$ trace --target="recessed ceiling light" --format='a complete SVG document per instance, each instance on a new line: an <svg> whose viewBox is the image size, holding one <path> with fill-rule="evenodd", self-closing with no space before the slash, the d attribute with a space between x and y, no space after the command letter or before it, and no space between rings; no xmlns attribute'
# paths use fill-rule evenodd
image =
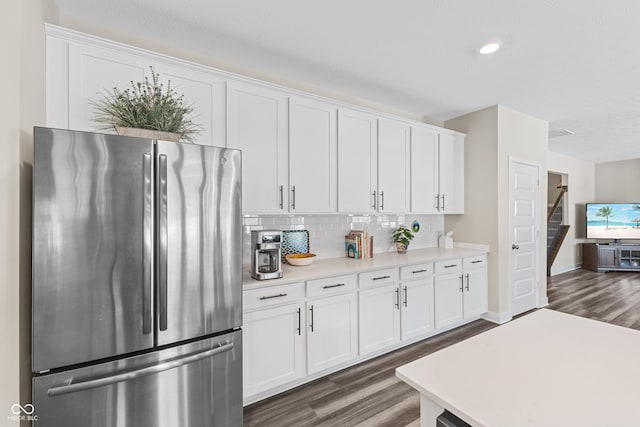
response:
<svg viewBox="0 0 640 427"><path fill-rule="evenodd" d="M481 47L478 52L481 54L486 55L491 54L497 51L501 47L501 43L499 42L490 42Z"/></svg>

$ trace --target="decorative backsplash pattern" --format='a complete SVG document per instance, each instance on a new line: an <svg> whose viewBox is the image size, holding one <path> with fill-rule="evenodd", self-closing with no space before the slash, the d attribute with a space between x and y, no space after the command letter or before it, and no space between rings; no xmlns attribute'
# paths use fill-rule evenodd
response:
<svg viewBox="0 0 640 427"><path fill-rule="evenodd" d="M417 248L437 247L438 236L443 233L444 225L444 215L344 215L267 215L245 216L243 220L244 229L243 238L243 264L250 264L250 250L251 230L273 229L286 230L309 230L310 252L317 254L319 258L332 258L344 256L344 236L351 230L356 229L365 230L374 236L374 254L383 252L396 251L392 240L391 231L400 224L410 227L415 219L420 223L420 230L416 235L410 246L410 250Z"/></svg>

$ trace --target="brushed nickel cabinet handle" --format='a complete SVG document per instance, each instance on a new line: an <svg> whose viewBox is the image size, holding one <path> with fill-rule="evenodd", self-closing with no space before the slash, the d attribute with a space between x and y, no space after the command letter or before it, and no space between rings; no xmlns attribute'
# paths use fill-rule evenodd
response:
<svg viewBox="0 0 640 427"><path fill-rule="evenodd" d="M466 290L469 291L469 274L466 274L465 276L467 281Z"/></svg>
<svg viewBox="0 0 640 427"><path fill-rule="evenodd" d="M381 197L380 210L384 210L384 191L381 191L380 194Z"/></svg>
<svg viewBox="0 0 640 427"><path fill-rule="evenodd" d="M449 265L445 265L444 268L448 268L457 267L457 264L453 264Z"/></svg>
<svg viewBox="0 0 640 427"><path fill-rule="evenodd" d="M404 291L404 306L406 307L409 305L407 304L408 298L408 290L406 284L403 289Z"/></svg>
<svg viewBox="0 0 640 427"><path fill-rule="evenodd" d="M377 280L388 279L392 276L384 275L386 276L381 276L372 278L372 280L376 281Z"/></svg>
<svg viewBox="0 0 640 427"><path fill-rule="evenodd" d="M301 308L298 308L297 311L298 321L298 325L297 330L299 337L301 334Z"/></svg>
<svg viewBox="0 0 640 427"><path fill-rule="evenodd" d="M395 291L396 301L395 305L397 309L400 309L400 303L399 288L396 288Z"/></svg>
<svg viewBox="0 0 640 427"><path fill-rule="evenodd" d="M264 300L276 298L288 296L287 295L286 293L279 293L281 294L266 296L260 297L259 300Z"/></svg>
<svg viewBox="0 0 640 427"><path fill-rule="evenodd" d="M312 304L310 307L311 320L310 325L311 332L314 332L314 307Z"/></svg>
<svg viewBox="0 0 640 427"><path fill-rule="evenodd" d="M462 293L464 290L464 277L465 276L461 275L459 277L461 280L461 284L459 289Z"/></svg>
<svg viewBox="0 0 640 427"><path fill-rule="evenodd" d="M412 271L412 274L416 274L425 272L429 272L428 271L427 269L422 269L418 270Z"/></svg>
<svg viewBox="0 0 640 427"><path fill-rule="evenodd" d="M294 186L293 185L291 190L292 194L292 200L291 209L294 210L296 209L295 204L296 206L296 187Z"/></svg>
<svg viewBox="0 0 640 427"><path fill-rule="evenodd" d="M280 209L283 209L284 207L283 190L283 185L280 185L279 188L279 192L280 200L279 205Z"/></svg>
<svg viewBox="0 0 640 427"><path fill-rule="evenodd" d="M339 287L345 286L345 284L343 283L340 283L332 285L327 285L323 286L323 289L327 289Z"/></svg>
<svg viewBox="0 0 640 427"><path fill-rule="evenodd" d="M372 194L373 194L373 203L372 207L375 211L377 208L377 192L374 190Z"/></svg>

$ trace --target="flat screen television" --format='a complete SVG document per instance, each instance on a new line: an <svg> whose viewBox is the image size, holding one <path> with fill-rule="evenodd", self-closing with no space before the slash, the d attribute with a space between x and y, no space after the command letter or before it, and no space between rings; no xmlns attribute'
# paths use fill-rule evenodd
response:
<svg viewBox="0 0 640 427"><path fill-rule="evenodd" d="M617 241L627 239L640 240L640 203L586 203L586 237L590 239L607 239Z"/></svg>

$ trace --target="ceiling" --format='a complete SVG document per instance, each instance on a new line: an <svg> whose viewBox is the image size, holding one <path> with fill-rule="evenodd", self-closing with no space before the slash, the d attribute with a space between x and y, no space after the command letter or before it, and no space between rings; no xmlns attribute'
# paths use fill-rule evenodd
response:
<svg viewBox="0 0 640 427"><path fill-rule="evenodd" d="M640 158L640 24L640 3L636 0L534 0L324 0L320 1L288 0L56 0L61 18L103 28L215 58L218 62L231 64L304 87L314 87L379 104L420 117L441 121L497 104L549 121L551 130L569 129L575 134L549 139L549 150L590 161L601 162ZM502 49L489 56L480 56L476 49L489 40L502 40Z"/></svg>

